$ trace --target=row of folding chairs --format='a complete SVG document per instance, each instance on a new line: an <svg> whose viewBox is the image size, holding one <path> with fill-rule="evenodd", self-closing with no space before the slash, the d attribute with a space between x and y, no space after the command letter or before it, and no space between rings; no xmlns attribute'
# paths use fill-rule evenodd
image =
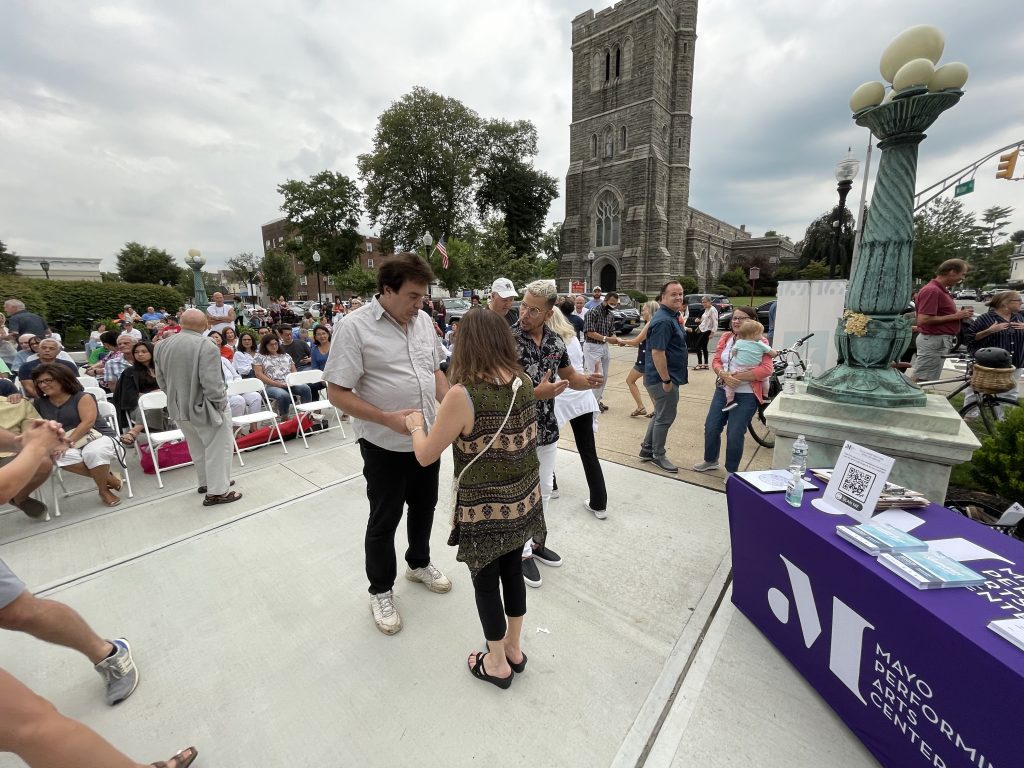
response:
<svg viewBox="0 0 1024 768"><path fill-rule="evenodd" d="M234 451L243 467L242 453L275 442L280 444L284 453L288 453L280 427L280 418L269 406L270 401L264 383L255 377L227 383L228 396L255 392L260 394L263 403L268 407L256 413L232 416ZM140 395L139 404L144 432L152 456L159 487L164 488L160 472L190 465L192 461L161 467L158 450L161 445L184 440L184 433L179 429L152 431L146 417L146 410L163 410L167 403L166 393L160 390ZM313 413L323 414L327 411L333 411L337 425L324 427L317 431L341 430L343 439L347 437L340 411L327 400L320 399L307 403L299 403L290 387L305 384L311 384L322 381L322 371L315 370L291 373L286 376L292 406L298 418L298 431L307 450L309 446L307 438L308 431L304 428L302 416ZM262 422L270 422L277 437L265 443L244 448L239 447L237 439L239 430Z"/></svg>

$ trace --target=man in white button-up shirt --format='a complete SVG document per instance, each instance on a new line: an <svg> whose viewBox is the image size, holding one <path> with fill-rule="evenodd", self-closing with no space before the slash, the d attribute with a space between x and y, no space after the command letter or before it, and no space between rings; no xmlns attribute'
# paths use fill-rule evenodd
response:
<svg viewBox="0 0 1024 768"><path fill-rule="evenodd" d="M394 538L404 510L408 504L407 580L422 582L431 592L449 592L452 583L430 562L429 540L438 493L439 462L421 468L413 452L411 436L405 426L405 414L421 410L428 425L433 423L437 404L447 393L449 384L439 365L445 356L430 316L420 310L433 276L428 264L413 254L402 254L383 262L378 274L378 294L370 303L350 312L338 327L324 372L330 401L352 417L363 460L370 510L365 540L365 566L369 584L370 606L378 629L388 635L399 632L402 622L393 602L393 587L397 574Z"/></svg>

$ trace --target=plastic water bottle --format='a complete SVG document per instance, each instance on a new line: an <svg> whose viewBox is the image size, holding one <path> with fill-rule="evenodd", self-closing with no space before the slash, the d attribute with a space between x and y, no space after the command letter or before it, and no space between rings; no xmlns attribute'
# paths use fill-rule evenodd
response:
<svg viewBox="0 0 1024 768"><path fill-rule="evenodd" d="M809 446L803 435L798 435L797 439L794 443L792 449L790 465L791 467L795 466L799 468L801 476L804 474L807 468L807 458L809 450Z"/></svg>
<svg viewBox="0 0 1024 768"><path fill-rule="evenodd" d="M795 464L789 467L790 476L787 483L785 495L785 499L788 504L793 507L801 507L804 493L803 476L803 472L798 465Z"/></svg>
<svg viewBox="0 0 1024 768"><path fill-rule="evenodd" d="M796 382L799 377L799 367L791 354L787 356L787 364L784 372L783 393L792 395L796 393Z"/></svg>

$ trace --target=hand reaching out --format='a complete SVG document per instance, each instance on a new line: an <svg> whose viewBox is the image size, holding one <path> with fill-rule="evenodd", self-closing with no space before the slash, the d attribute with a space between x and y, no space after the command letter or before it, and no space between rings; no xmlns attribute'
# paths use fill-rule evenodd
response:
<svg viewBox="0 0 1024 768"><path fill-rule="evenodd" d="M552 371L548 370L543 375L539 384L534 389L534 394L537 399L552 399L565 390L568 385L568 381L561 379L556 382L552 382Z"/></svg>

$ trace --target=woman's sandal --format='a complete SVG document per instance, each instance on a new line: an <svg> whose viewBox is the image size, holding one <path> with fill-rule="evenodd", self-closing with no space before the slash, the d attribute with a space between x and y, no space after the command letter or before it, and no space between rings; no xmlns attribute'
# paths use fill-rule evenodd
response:
<svg viewBox="0 0 1024 768"><path fill-rule="evenodd" d="M194 747L189 747L179 752L168 761L161 761L150 764L152 768L187 768L194 762L198 755L198 750Z"/></svg>
<svg viewBox="0 0 1024 768"><path fill-rule="evenodd" d="M515 671L510 672L509 677L501 678L489 675L485 672L484 665L484 657L488 654L478 652L476 664L468 668L471 674L478 679L491 683L502 689L508 689L515 675Z"/></svg>
<svg viewBox="0 0 1024 768"><path fill-rule="evenodd" d="M205 506L209 506L232 503L241 499L243 495L239 492L234 491L230 491L222 495L213 496L208 495L204 498L203 505Z"/></svg>
<svg viewBox="0 0 1024 768"><path fill-rule="evenodd" d="M107 488L113 491L120 491L125 483L119 475L111 472L107 481Z"/></svg>
<svg viewBox="0 0 1024 768"><path fill-rule="evenodd" d="M514 673L519 674L524 672L525 670L528 659L525 653L523 653L523 657L521 662L517 663L513 662L506 656L506 660L507 660Z"/></svg>
<svg viewBox="0 0 1024 768"><path fill-rule="evenodd" d="M647 415L646 409L641 406L634 410L630 415L630 417L643 416Z"/></svg>

